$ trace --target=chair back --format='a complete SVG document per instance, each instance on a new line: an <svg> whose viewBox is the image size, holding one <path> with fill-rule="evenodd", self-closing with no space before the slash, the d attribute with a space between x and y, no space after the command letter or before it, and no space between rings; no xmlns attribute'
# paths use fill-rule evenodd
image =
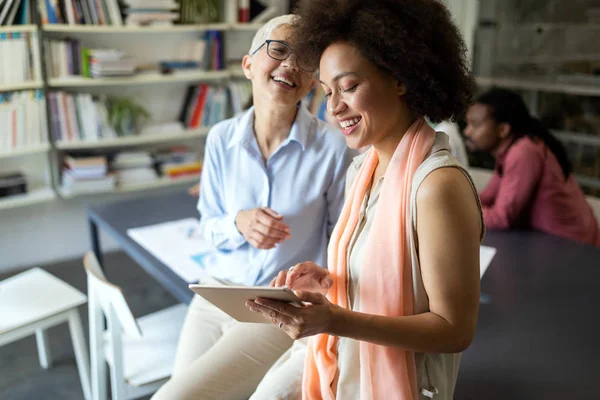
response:
<svg viewBox="0 0 600 400"><path fill-rule="evenodd" d="M121 288L109 282L101 268L97 259L92 252L87 252L84 257L84 267L86 272L88 283L88 296L90 299L90 304L96 305L96 310L89 310L94 313L102 312L107 319L110 326L114 326L114 322L118 322L125 334L132 337L141 338L142 332L133 315ZM119 321L111 321L114 315Z"/></svg>

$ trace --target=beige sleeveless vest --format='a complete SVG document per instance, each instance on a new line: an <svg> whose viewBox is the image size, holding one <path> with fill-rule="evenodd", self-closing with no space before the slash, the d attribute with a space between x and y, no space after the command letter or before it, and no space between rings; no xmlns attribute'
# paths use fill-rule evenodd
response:
<svg viewBox="0 0 600 400"><path fill-rule="evenodd" d="M432 172L439 168L454 167L462 171L468 179L477 198L481 214L481 207L475 186L469 174L456 159L451 156L449 148L449 139L446 134L438 132L431 150L423 163L419 166L413 178L410 200L410 217L412 227L410 237L413 282L414 312L418 314L429 311L429 301L423 285L418 254L416 195L423 180ZM460 354L433 354L415 353L419 400L452 400L460 362ZM338 398L349 399L360 399L359 380L359 341L340 337L338 348L339 381L337 387ZM360 280L355 267L359 261L354 258L360 258L370 225L368 221L359 223L349 245L348 282L349 303L353 310L357 310L360 299L358 287ZM347 190L351 185L367 154L357 156L349 168L346 185ZM372 219L376 206L365 198L361 211L361 221L364 215ZM372 196L378 195L380 182L376 182ZM485 231L482 217L481 239ZM359 254L352 254L355 250Z"/></svg>

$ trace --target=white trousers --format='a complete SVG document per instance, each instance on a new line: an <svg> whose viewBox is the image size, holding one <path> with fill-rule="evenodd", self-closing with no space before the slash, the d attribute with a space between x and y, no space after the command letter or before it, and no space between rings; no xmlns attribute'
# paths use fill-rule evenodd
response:
<svg viewBox="0 0 600 400"><path fill-rule="evenodd" d="M216 307L199 296L195 296L189 307L178 345L174 369L171 379L153 396L153 400L245 400L252 396L265 374L292 345L292 339L282 330L271 324L259 324L239 323ZM263 395L256 393L252 400L270 400L289 397L280 397L280 393L285 394L292 382L286 376L259 387Z"/></svg>

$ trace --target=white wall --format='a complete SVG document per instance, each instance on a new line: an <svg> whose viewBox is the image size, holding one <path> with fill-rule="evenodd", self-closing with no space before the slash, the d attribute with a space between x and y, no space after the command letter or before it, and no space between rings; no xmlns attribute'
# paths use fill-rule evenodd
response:
<svg viewBox="0 0 600 400"><path fill-rule="evenodd" d="M53 262L83 257L83 252L91 250L86 213L86 206L109 201L125 200L174 190L170 188L159 191L130 193L117 195L113 194L106 194L66 200L59 200L16 209L0 211L0 273L14 269L47 264ZM101 243L104 250L109 251L118 249L117 245L110 237L101 233Z"/></svg>

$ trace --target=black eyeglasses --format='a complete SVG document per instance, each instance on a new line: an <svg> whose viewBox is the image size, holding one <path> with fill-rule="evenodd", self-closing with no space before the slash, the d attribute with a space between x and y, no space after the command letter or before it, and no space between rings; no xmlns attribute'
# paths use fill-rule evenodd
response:
<svg viewBox="0 0 600 400"><path fill-rule="evenodd" d="M280 61L283 61L287 59L293 54L294 54L298 67L307 72L313 72L316 70L305 63L295 54L287 43L282 41L276 40L270 40L268 39L252 53L252 55L256 54L266 43L267 49L267 55L273 59Z"/></svg>

